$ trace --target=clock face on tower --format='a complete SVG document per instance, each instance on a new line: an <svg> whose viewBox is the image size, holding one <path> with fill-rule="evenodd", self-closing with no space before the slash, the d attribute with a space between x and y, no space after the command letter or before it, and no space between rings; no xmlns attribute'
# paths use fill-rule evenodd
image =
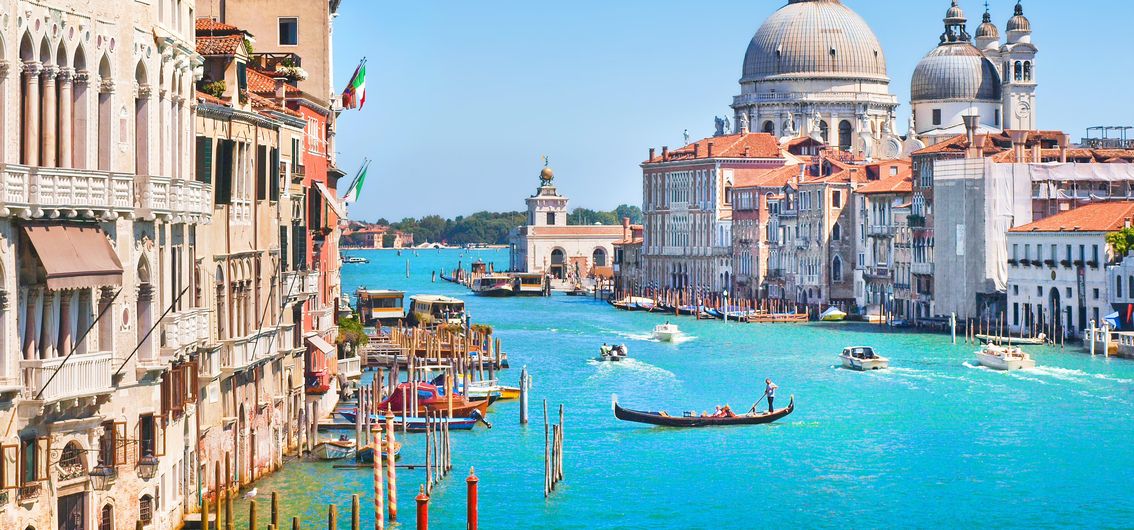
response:
<svg viewBox="0 0 1134 530"><path fill-rule="evenodd" d="M1025 101L1021 101L1017 106L1015 113L1017 117L1022 119L1030 116L1031 112L1031 107L1029 103Z"/></svg>

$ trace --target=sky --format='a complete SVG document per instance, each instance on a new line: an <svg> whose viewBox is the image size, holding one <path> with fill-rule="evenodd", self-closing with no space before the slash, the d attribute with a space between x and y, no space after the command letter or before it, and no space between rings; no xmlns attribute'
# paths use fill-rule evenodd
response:
<svg viewBox="0 0 1134 530"><path fill-rule="evenodd" d="M535 192L544 154L549 156L560 193L572 199L569 206L608 210L624 203L641 205L641 164L650 147L681 146L684 129L696 138L712 135L715 116L731 116L745 50L761 22L787 0L709 0L698 2L663 0L482 0L425 0L405 2L345 0L334 23L334 72L338 88L344 88L362 56L368 58L367 102L363 110L343 112L337 131L338 164L352 176L365 157L373 160L360 201L351 206L351 218L369 221L435 214L450 217L481 211L524 210L524 198ZM1077 141L1089 126L1132 124L1131 61L1127 50L1134 3L1121 0L1024 0L1024 7L1033 27L1033 42L1039 49L1036 63L1038 127L1066 131ZM918 61L937 45L949 0L843 0L869 23L884 47L893 92L901 103L897 122L903 135L909 112L909 80ZM993 21L1002 29L1012 14L1015 0L989 0ZM973 33L983 14L983 1L959 0Z"/></svg>

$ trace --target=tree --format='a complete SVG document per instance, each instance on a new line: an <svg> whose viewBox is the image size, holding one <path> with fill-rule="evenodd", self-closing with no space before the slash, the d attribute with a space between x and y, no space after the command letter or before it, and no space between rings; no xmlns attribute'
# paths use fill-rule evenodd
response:
<svg viewBox="0 0 1134 530"><path fill-rule="evenodd" d="M383 226L388 226L391 224L390 223L386 218L382 217L375 222L376 225Z"/></svg>
<svg viewBox="0 0 1134 530"><path fill-rule="evenodd" d="M1134 227L1128 227L1121 230L1107 234L1105 239L1108 244L1113 250L1116 259L1120 259L1125 256L1132 249L1134 249Z"/></svg>
<svg viewBox="0 0 1134 530"><path fill-rule="evenodd" d="M397 234L386 232L382 237L382 248L392 248L397 238Z"/></svg>
<svg viewBox="0 0 1134 530"><path fill-rule="evenodd" d="M632 224L641 224L643 221L643 213L639 206L622 204L617 207L614 211L614 213L620 223L624 217L629 217Z"/></svg>

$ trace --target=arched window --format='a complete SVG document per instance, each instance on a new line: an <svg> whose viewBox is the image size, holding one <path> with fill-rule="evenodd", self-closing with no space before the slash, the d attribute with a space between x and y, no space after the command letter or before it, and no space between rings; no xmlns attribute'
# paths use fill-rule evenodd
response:
<svg viewBox="0 0 1134 530"><path fill-rule="evenodd" d="M76 442L71 441L64 447L59 460L58 465L61 469L64 476L72 477L82 474L85 468L82 459L82 450Z"/></svg>
<svg viewBox="0 0 1134 530"><path fill-rule="evenodd" d="M1032 63L1029 61L1025 61L1023 68L1023 77L1025 81L1032 81Z"/></svg>
<svg viewBox="0 0 1134 530"><path fill-rule="evenodd" d="M98 523L98 530L114 530L114 513L113 506L109 504L105 504L101 510Z"/></svg>
<svg viewBox="0 0 1134 530"><path fill-rule="evenodd" d="M1023 69L1021 60L1014 63L1014 78L1017 82L1023 80Z"/></svg>
<svg viewBox="0 0 1134 530"><path fill-rule="evenodd" d="M98 149L97 168L102 171L109 171L111 166L112 121L113 111L112 102L113 80L111 76L111 69L108 58L104 55L99 65L99 79L100 79L97 114L98 126Z"/></svg>
<svg viewBox="0 0 1134 530"><path fill-rule="evenodd" d="M852 126L850 122L846 120L842 120L839 125L839 147L841 150L848 151L851 149L852 137Z"/></svg>
<svg viewBox="0 0 1134 530"><path fill-rule="evenodd" d="M773 134L775 133L775 124L771 121L765 121L763 125L762 129L764 133Z"/></svg>
<svg viewBox="0 0 1134 530"><path fill-rule="evenodd" d="M842 264L840 257L835 256L832 262L832 280L835 282L841 282L843 277Z"/></svg>
<svg viewBox="0 0 1134 530"><path fill-rule="evenodd" d="M832 227L832 241L841 241L841 225L837 223Z"/></svg>
<svg viewBox="0 0 1134 530"><path fill-rule="evenodd" d="M821 139L824 143L829 143L829 124L824 120L819 123Z"/></svg>
<svg viewBox="0 0 1134 530"><path fill-rule="evenodd" d="M592 260L593 266L598 267L605 267L607 264L607 254L605 249L601 248L597 248L593 251Z"/></svg>
<svg viewBox="0 0 1134 530"><path fill-rule="evenodd" d="M150 175L149 152L150 133L149 128L150 117L149 113L151 89L144 63L139 62L136 68L135 75L136 88L137 92L135 98L135 169L137 175Z"/></svg>
<svg viewBox="0 0 1134 530"><path fill-rule="evenodd" d="M142 523L147 524L151 523L153 519L153 497L147 493L139 499L139 518Z"/></svg>

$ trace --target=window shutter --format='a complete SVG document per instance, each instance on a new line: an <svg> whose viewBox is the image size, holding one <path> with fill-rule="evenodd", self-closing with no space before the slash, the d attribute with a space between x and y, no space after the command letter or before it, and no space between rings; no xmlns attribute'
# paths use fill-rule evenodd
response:
<svg viewBox="0 0 1134 530"><path fill-rule="evenodd" d="M212 138L201 136L196 137L196 173L196 180L208 184L212 184L213 162L213 143Z"/></svg>
<svg viewBox="0 0 1134 530"><path fill-rule="evenodd" d="M36 481L44 481L48 479L48 475L50 455L50 438L46 437L36 438L35 446L36 454L35 462L36 466L35 475Z"/></svg>
<svg viewBox="0 0 1134 530"><path fill-rule="evenodd" d="M200 359L193 361L191 365L188 365L189 373L189 388L187 401L192 402L196 402L199 394L199 371Z"/></svg>
<svg viewBox="0 0 1134 530"><path fill-rule="evenodd" d="M19 445L5 445L0 447L0 490L13 489L18 488L19 484Z"/></svg>
<svg viewBox="0 0 1134 530"><path fill-rule="evenodd" d="M280 198L280 181L281 177L280 158L280 154L278 149L273 148L271 151L269 171L270 187L270 200L278 202Z"/></svg>
<svg viewBox="0 0 1134 530"><path fill-rule="evenodd" d="M126 445L127 424L124 422L114 422L114 432L112 438L114 457L114 466L125 465L128 459L127 444Z"/></svg>
<svg viewBox="0 0 1134 530"><path fill-rule="evenodd" d="M289 254L289 247L288 243L289 229L285 226L280 226L279 231L280 259L281 258L280 270L285 271L290 270L289 262L291 261L291 257Z"/></svg>
<svg viewBox="0 0 1134 530"><path fill-rule="evenodd" d="M232 159L235 142L231 140L221 140L217 160L215 190L215 204L231 204L232 177L233 169L232 165L233 159Z"/></svg>
<svg viewBox="0 0 1134 530"><path fill-rule="evenodd" d="M157 457L165 456L166 443L166 422L164 419L153 417L154 447L153 455Z"/></svg>
<svg viewBox="0 0 1134 530"><path fill-rule="evenodd" d="M267 151L267 147L263 146L258 146L256 150L256 200L267 200L267 183L265 182L268 174L267 166L268 160Z"/></svg>
<svg viewBox="0 0 1134 530"><path fill-rule="evenodd" d="M165 373L160 386L161 400L161 415L164 417L171 413L172 407L172 399L173 373L171 371Z"/></svg>

